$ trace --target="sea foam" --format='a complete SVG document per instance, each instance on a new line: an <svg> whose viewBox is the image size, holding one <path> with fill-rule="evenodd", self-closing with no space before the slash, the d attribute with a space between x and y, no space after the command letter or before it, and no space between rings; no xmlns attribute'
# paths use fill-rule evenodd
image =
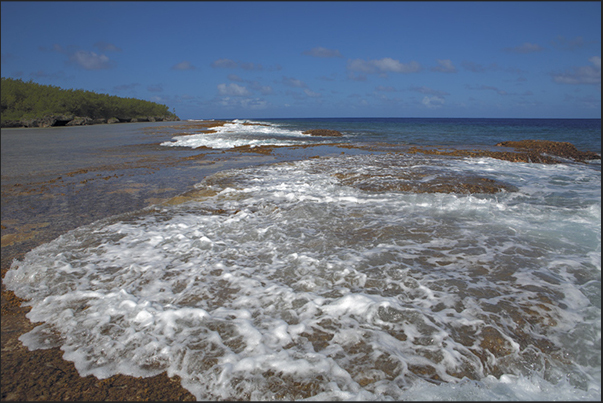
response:
<svg viewBox="0 0 603 403"><path fill-rule="evenodd" d="M82 376L92 374L103 379L119 372L136 376L177 375L197 399L436 400L600 400L600 171L573 165L518 164L486 158L457 160L395 155L368 155L319 159L226 171L207 178L196 187L216 192L181 204L158 205L135 214L112 217L77 229L29 252L22 261L14 261L3 282L31 305L30 320L44 323L20 338L30 349L60 346ZM487 175L515 186L517 191L492 194L416 193L400 191L369 191L343 184L341 179L360 174L365 181L389 181L412 169L443 175L470 173Z"/></svg>

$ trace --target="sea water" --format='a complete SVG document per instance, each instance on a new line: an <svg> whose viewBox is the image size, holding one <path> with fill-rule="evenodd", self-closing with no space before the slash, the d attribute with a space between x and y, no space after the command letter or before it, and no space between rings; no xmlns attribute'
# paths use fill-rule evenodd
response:
<svg viewBox="0 0 603 403"><path fill-rule="evenodd" d="M600 121L462 121L354 120L235 120L211 133L178 136L162 145L173 147L226 149L242 145L304 145L339 142L343 145L390 144L388 151L308 159L221 171L200 181L183 199L112 217L75 229L15 260L3 282L33 308L27 318L42 323L19 339L31 349L59 347L83 376L92 374L102 379L119 373L136 376L179 375L196 399L422 400L601 400L601 163L530 164L486 158L456 158L406 153L405 144L492 145L499 141L538 138L572 142L600 154ZM494 194L422 193L401 190L405 184L478 176L506 183L505 190ZM344 135L339 138L316 138L302 133L311 128L336 129Z"/></svg>

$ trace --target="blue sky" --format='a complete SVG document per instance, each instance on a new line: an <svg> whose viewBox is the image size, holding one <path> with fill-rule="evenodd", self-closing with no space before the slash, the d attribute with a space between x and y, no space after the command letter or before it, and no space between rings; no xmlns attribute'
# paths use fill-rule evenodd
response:
<svg viewBox="0 0 603 403"><path fill-rule="evenodd" d="M53 2L1 1L1 75L39 83L149 100L165 104L182 118L341 117L490 117L513 118L601 118L601 2L302 2Z"/></svg>

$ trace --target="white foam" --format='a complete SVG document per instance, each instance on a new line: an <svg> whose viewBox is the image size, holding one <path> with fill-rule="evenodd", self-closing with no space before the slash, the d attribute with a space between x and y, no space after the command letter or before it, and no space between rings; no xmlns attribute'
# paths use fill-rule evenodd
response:
<svg viewBox="0 0 603 403"><path fill-rule="evenodd" d="M226 124L211 128L211 132L181 136L174 136L173 140L161 143L163 146L196 148L201 147L207 147L215 149L228 149L236 147L245 146L255 147L260 146L288 146L301 144L305 144L310 135L305 135L300 131L286 129L272 123L243 120L234 120Z"/></svg>
<svg viewBox="0 0 603 403"><path fill-rule="evenodd" d="M155 207L135 215L107 219L75 230L29 252L22 261L14 261L3 282L21 298L31 299L30 320L46 322L20 339L31 349L60 345L82 376L92 374L101 378L121 373L147 377L163 371L182 377L183 385L199 399L282 399L405 400L575 400L600 398L600 275L600 172L580 166L516 164L489 159L455 161L390 155L372 155L319 159L223 172L202 182L197 187L211 186L218 194L178 205ZM518 191L491 195L417 194L405 192L373 192L342 184L338 178L354 175L369 181L389 180L418 167L434 176L464 173L485 174L516 186Z"/></svg>

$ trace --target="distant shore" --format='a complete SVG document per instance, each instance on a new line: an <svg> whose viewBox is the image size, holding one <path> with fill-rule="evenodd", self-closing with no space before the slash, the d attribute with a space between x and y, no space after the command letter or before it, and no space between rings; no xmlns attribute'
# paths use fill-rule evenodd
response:
<svg viewBox="0 0 603 403"><path fill-rule="evenodd" d="M171 121L180 121L179 117L172 115L158 116L126 117L100 118L94 119L90 117L85 117L70 115L51 115L40 118L36 118L17 120L8 120L1 123L1 128L26 128L39 127L76 126L103 124L146 122Z"/></svg>

